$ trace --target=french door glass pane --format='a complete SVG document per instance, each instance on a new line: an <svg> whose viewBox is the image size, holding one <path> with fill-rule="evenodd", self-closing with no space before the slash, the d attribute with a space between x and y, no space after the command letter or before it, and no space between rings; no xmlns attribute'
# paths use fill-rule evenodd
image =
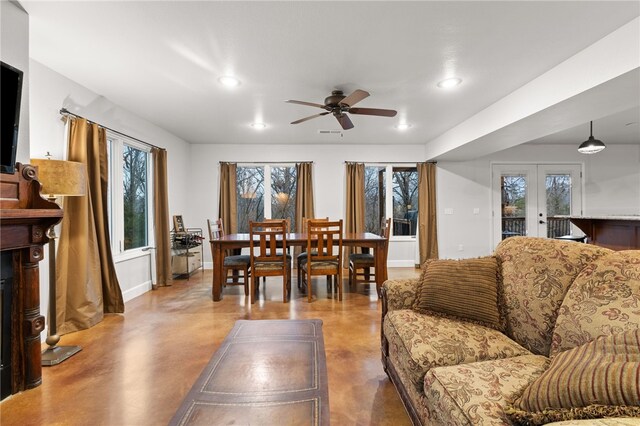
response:
<svg viewBox="0 0 640 426"><path fill-rule="evenodd" d="M365 166L365 188L364 192L365 200L365 232L369 232L381 235L382 227L382 223L385 217L385 201L386 167L382 166Z"/></svg>
<svg viewBox="0 0 640 426"><path fill-rule="evenodd" d="M148 193L147 188L148 153L125 144L123 148L123 178L124 230L124 250L147 246L147 234L148 226L147 219Z"/></svg>
<svg viewBox="0 0 640 426"><path fill-rule="evenodd" d="M271 168L271 217L275 219L290 219L291 229L295 230L296 182L296 166L275 166Z"/></svg>
<svg viewBox="0 0 640 426"><path fill-rule="evenodd" d="M242 233L249 233L249 221L260 221L264 219L264 167L237 167L237 232Z"/></svg>
<svg viewBox="0 0 640 426"><path fill-rule="evenodd" d="M506 174L501 176L501 204L502 226L502 239L516 235L527 235L526 224L526 201L527 181L525 175L517 174Z"/></svg>
<svg viewBox="0 0 640 426"><path fill-rule="evenodd" d="M571 174L547 174L545 178L546 199L547 211L547 237L552 238L565 235L571 234L571 225L568 217L571 213Z"/></svg>
<svg viewBox="0 0 640 426"><path fill-rule="evenodd" d="M394 167L392 172L393 188L393 235L415 236L417 224L418 202L418 179L417 168L413 167Z"/></svg>

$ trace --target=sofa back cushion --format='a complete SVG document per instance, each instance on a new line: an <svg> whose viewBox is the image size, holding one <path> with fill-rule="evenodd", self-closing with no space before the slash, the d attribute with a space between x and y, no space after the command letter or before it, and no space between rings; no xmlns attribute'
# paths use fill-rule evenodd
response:
<svg viewBox="0 0 640 426"><path fill-rule="evenodd" d="M588 264L612 251L608 249L586 244L568 241L528 237L511 237L502 241L496 249L495 254L501 261L503 282L503 311L507 321L507 335L535 354L548 356L557 315L567 290L580 271Z"/></svg>
<svg viewBox="0 0 640 426"><path fill-rule="evenodd" d="M551 355L579 346L599 336L614 334L640 329L640 250L630 250L611 253L586 266L576 278L569 289L560 308L553 335Z"/></svg>

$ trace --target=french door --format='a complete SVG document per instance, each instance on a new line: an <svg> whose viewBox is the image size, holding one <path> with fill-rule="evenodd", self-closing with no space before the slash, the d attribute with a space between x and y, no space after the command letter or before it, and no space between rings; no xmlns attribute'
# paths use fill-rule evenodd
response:
<svg viewBox="0 0 640 426"><path fill-rule="evenodd" d="M492 173L493 243L494 247L502 240L511 236L522 235L551 238L580 232L569 222L569 216L581 214L582 201L581 194L581 166L577 164L492 164Z"/></svg>

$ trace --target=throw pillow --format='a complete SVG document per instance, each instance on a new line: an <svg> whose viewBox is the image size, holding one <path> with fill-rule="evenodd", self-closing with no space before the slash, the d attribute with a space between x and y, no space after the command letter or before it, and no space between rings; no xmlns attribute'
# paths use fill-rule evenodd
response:
<svg viewBox="0 0 640 426"><path fill-rule="evenodd" d="M502 321L498 305L500 277L498 259L493 256L479 258L456 260L429 260L424 265L413 310L423 313L434 313L474 322L499 330L504 331L504 321Z"/></svg>
<svg viewBox="0 0 640 426"><path fill-rule="evenodd" d="M554 421L608 417L627 417L640 416L640 330L632 330L619 334L600 336L588 343L560 353L553 358L549 367L543 374L526 388L523 394L506 412L515 425L539 425Z"/></svg>

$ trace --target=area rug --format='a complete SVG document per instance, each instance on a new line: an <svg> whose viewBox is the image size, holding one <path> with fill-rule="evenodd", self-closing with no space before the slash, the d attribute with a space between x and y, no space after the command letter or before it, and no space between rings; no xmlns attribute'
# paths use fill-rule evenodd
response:
<svg viewBox="0 0 640 426"><path fill-rule="evenodd" d="M236 322L183 401L170 423L172 425L329 425L329 408L326 363L321 319L307 320L240 320Z"/></svg>

